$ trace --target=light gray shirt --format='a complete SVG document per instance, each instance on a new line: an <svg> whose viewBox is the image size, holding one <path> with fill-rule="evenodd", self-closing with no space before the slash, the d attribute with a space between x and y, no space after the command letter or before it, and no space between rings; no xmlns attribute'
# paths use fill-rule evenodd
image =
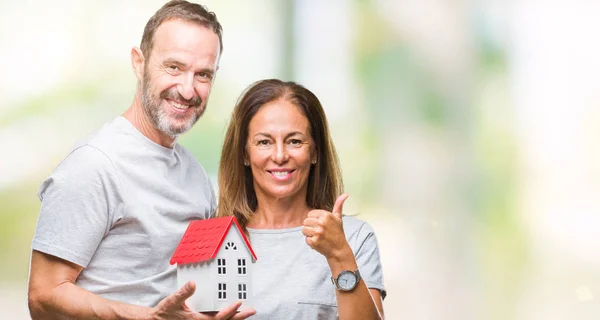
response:
<svg viewBox="0 0 600 320"><path fill-rule="evenodd" d="M177 143L172 149L160 146L143 135L125 118L117 117L75 147L42 184L38 194L42 204L32 245L32 249L58 257L84 267L76 282L79 286L105 298L143 306L153 306L166 296L176 291L176 268L168 263L190 220L208 218L216 207L215 194L206 172L191 153Z"/></svg>
<svg viewBox="0 0 600 320"><path fill-rule="evenodd" d="M251 319L337 319L337 304L335 288L331 280L331 271L324 256L310 248L305 242L301 227L287 229L249 229L250 242L258 258L253 269L253 301L257 314ZM348 242L353 251L361 274L368 288L379 289L385 297L382 271L377 241L373 230L367 223L352 217L343 217L343 223L344 231Z"/></svg>

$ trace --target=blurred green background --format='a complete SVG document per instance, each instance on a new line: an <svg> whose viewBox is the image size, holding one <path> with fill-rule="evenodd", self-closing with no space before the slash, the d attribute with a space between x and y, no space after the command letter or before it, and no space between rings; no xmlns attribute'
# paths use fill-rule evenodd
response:
<svg viewBox="0 0 600 320"><path fill-rule="evenodd" d="M224 50L208 109L194 129L179 140L195 154L215 181L226 121L240 92L255 80L273 77L298 81L316 93L325 107L342 164L346 188L352 199L345 209L372 224L379 238L388 297L384 303L387 319L600 319L600 40L600 1L434 0L267 0L253 1L213 0L202 2L216 12L224 28ZM75 143L129 107L136 87L128 56L132 46L138 46L145 22L165 1L88 1L60 0L51 2L3 0L0 4L0 170L0 312L5 319L27 319L26 290L30 246L40 204L36 194L39 185Z"/></svg>

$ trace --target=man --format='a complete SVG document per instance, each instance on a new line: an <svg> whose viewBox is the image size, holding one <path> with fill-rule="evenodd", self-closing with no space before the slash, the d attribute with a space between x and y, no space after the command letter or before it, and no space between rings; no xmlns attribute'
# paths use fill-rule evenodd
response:
<svg viewBox="0 0 600 320"><path fill-rule="evenodd" d="M178 136L191 128L205 110L222 49L222 29L214 14L198 4L177 0L166 4L147 22L140 48L132 48L131 55L133 68L138 80L138 87L132 104L126 112L101 128L72 150L40 187L39 194L42 204L33 242L29 286L29 308L33 319L244 319L253 314L254 310L237 310L241 303L235 303L215 314L194 313L184 302L195 291L195 283L189 282L176 292L176 270L169 265L169 260L190 220L208 218L215 208L214 191L203 168L190 153L176 142Z"/></svg>

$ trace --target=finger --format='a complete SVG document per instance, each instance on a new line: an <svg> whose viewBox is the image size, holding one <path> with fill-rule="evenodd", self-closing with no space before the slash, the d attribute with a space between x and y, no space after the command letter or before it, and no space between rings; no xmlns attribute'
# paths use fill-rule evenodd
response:
<svg viewBox="0 0 600 320"><path fill-rule="evenodd" d="M314 235L315 233L313 228L311 227L304 227L302 230L302 234L306 237L310 237Z"/></svg>
<svg viewBox="0 0 600 320"><path fill-rule="evenodd" d="M192 296L195 291L196 287L194 282L192 281L188 281L185 285L172 295L172 300L169 301L170 304L175 305L183 305L186 300L190 297Z"/></svg>
<svg viewBox="0 0 600 320"><path fill-rule="evenodd" d="M345 200L347 200L349 196L348 194L342 194L337 198L333 208L332 213L337 217L341 219L342 217L343 203L344 205Z"/></svg>
<svg viewBox="0 0 600 320"><path fill-rule="evenodd" d="M245 319L256 314L256 311L253 309L244 309L237 313L232 317L229 319L238 320Z"/></svg>
<svg viewBox="0 0 600 320"><path fill-rule="evenodd" d="M237 311L240 307L242 305L242 301L237 301L232 304L220 310L215 316L215 318L220 319L228 319L234 315L235 315Z"/></svg>
<svg viewBox="0 0 600 320"><path fill-rule="evenodd" d="M305 240L306 244L309 246L314 249L313 247L314 243L314 241L312 237L306 237Z"/></svg>
<svg viewBox="0 0 600 320"><path fill-rule="evenodd" d="M311 210L307 215L308 218L317 218L319 217L324 213L328 211L320 210Z"/></svg>
<svg viewBox="0 0 600 320"><path fill-rule="evenodd" d="M303 225L306 227L313 227L319 224L319 222L318 218L307 218L303 221Z"/></svg>

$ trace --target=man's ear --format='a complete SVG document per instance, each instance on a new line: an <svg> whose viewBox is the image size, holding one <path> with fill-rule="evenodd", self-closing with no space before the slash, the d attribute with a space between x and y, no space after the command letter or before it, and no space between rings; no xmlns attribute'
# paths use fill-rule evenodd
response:
<svg viewBox="0 0 600 320"><path fill-rule="evenodd" d="M212 83L214 83L217 75L217 71L219 70L219 65L217 65L215 69L214 75L213 76Z"/></svg>
<svg viewBox="0 0 600 320"><path fill-rule="evenodd" d="M131 51L131 61L133 70L139 82L141 82L143 79L144 66L145 62L144 56L141 50L137 47L133 47Z"/></svg>

